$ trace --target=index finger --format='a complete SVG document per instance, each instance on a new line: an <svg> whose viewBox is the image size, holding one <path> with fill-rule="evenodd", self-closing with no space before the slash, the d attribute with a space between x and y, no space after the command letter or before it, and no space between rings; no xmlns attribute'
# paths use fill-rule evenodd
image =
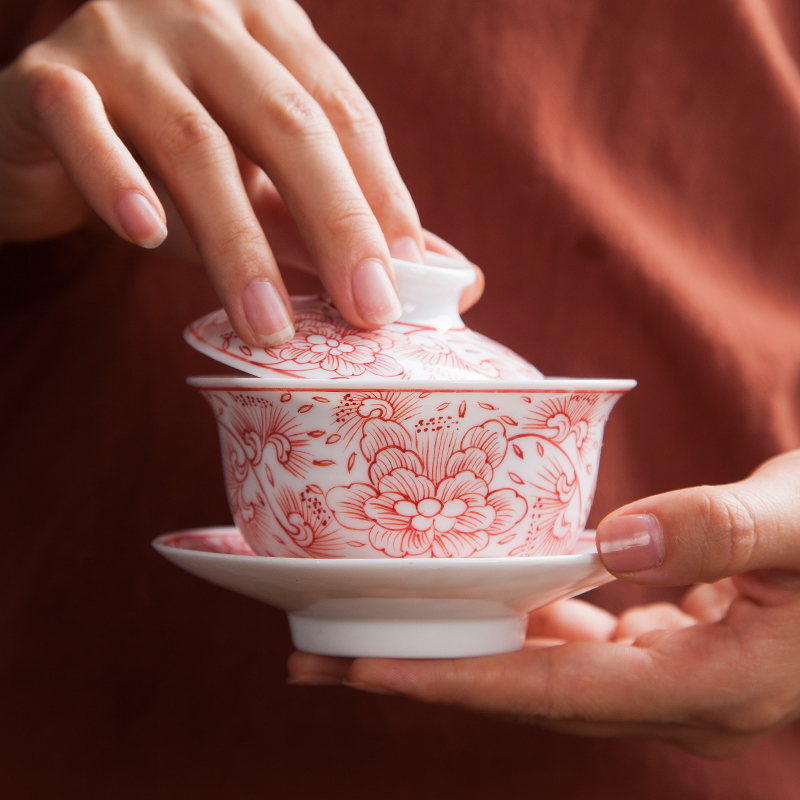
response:
<svg viewBox="0 0 800 800"><path fill-rule="evenodd" d="M246 22L251 34L284 65L316 101L329 119L361 189L385 236L391 256L422 264L425 243L416 208L391 155L382 126L371 104L340 60L318 35L305 12L295 2L279 4L282 18L276 23L273 8L267 18L262 5L245 2L244 6L252 6Z"/></svg>
<svg viewBox="0 0 800 800"><path fill-rule="evenodd" d="M322 279L337 308L348 321L366 329L394 321L402 311L392 281L388 250L384 235L357 182L327 117L289 71L269 52L233 24L229 29L203 28L197 38L204 46L193 49L187 63L191 84L207 109L249 159L260 165L275 184L295 220ZM242 95L250 99L246 105L232 99L230 92L231 75L236 79ZM208 71L207 59L212 58L216 69Z"/></svg>

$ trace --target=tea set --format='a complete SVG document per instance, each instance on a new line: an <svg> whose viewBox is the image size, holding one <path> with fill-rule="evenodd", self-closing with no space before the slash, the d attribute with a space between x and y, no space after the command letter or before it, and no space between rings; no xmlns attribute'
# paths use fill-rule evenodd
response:
<svg viewBox="0 0 800 800"><path fill-rule="evenodd" d="M544 604L588 590L611 579L596 556L593 533L584 530L595 490L604 427L613 406L636 381L547 378L514 352L465 327L458 314L458 298L475 277L470 265L428 252L425 266L392 259L403 312L398 321L369 332L347 324L325 295L293 297L296 333L287 344L256 349L237 337L222 309L207 315L186 328L185 340L199 351L248 375L191 377L188 382L206 398L218 426L226 491L236 527L183 531L159 537L153 546L170 561L199 577L286 610L296 648L326 655L422 658L467 657L519 650L524 643L526 614Z"/></svg>

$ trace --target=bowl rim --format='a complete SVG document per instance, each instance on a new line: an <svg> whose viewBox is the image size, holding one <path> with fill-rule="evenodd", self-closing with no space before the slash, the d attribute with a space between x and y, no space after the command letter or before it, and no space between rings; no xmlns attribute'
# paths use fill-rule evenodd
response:
<svg viewBox="0 0 800 800"><path fill-rule="evenodd" d="M320 380L291 378L287 377L261 378L253 376L221 375L199 375L186 378L187 385L200 389L258 389L304 391L363 391L404 390L408 391L449 392L455 391L491 393L546 392L598 392L623 394L638 385L635 379L618 379L547 377L541 379L521 381L486 380L458 381L443 380L439 381L423 380L371 379L344 378Z"/></svg>

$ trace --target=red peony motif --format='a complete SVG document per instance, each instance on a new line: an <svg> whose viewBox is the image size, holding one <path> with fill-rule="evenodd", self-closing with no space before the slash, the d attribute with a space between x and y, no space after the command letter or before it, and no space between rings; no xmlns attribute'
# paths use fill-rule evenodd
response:
<svg viewBox="0 0 800 800"><path fill-rule="evenodd" d="M275 354L278 361L288 361L303 365L313 365L342 377L360 376L366 372L383 377L401 376L402 368L394 359L381 351L389 342L387 333L361 331L339 318L331 317L325 319L297 317L296 322L297 331L294 337Z"/></svg>
<svg viewBox="0 0 800 800"><path fill-rule="evenodd" d="M440 451L434 459L438 464L425 464L417 452L395 446L385 447L376 453L369 466L370 484L359 483L331 489L325 499L338 522L347 528L368 531L371 545L391 556L469 557L487 546L491 536L507 532L526 515L526 501L511 489L488 491L494 469L503 460L507 445L502 423L491 421L471 429L462 438L461 449L443 456Z"/></svg>

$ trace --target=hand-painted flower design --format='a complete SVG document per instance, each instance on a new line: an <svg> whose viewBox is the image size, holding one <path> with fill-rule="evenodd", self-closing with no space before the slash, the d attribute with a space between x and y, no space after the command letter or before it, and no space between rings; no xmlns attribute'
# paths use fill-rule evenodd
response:
<svg viewBox="0 0 800 800"><path fill-rule="evenodd" d="M325 294L292 298L295 315L295 337L284 347L253 348L236 336L224 311L213 312L192 324L187 330L187 338L194 346L220 360L264 377L272 374L323 377L358 377L366 373L405 380L416 379L471 379L478 378L539 379L541 373L510 350L466 328L442 330L424 325L398 321L372 331L364 331L348 325Z"/></svg>
<svg viewBox="0 0 800 800"><path fill-rule="evenodd" d="M330 489L326 501L341 525L352 529L368 531L371 545L391 556L469 557L487 546L491 536L507 532L526 515L526 501L510 488L489 492L494 467L501 461L505 451L505 438L501 423L493 421L466 432L462 442L462 449L454 452L446 462L443 476L437 480L434 471L424 464L418 453L393 446L382 449L374 456L369 471L371 484L359 483Z"/></svg>
<svg viewBox="0 0 800 800"><path fill-rule="evenodd" d="M446 378L451 378L455 375L467 377L475 376L476 371L473 366L461 357L458 351L463 351L463 342L458 341L453 347L448 340L448 333L439 333L433 337L429 329L422 328L409 334L409 343L405 346L399 346L394 350L399 358L418 362L426 367L432 377L439 376ZM457 331L458 339L464 339L465 330ZM462 345L459 349L458 344Z"/></svg>
<svg viewBox="0 0 800 800"><path fill-rule="evenodd" d="M237 521L248 522L256 515L255 506L257 501L248 482L252 467L246 457L242 448L227 431L223 429L220 442L221 446L223 472L228 494L229 506L234 517Z"/></svg>
<svg viewBox="0 0 800 800"><path fill-rule="evenodd" d="M603 427L608 416L613 395L588 395L579 393L559 398L549 399L534 407L522 422L522 429L531 431L559 445L565 444L570 436L574 437L573 442L580 460L585 462L591 453L599 449Z"/></svg>
<svg viewBox="0 0 800 800"><path fill-rule="evenodd" d="M498 515L498 507L504 499L498 492L490 494L484 481L467 471L444 480L437 486L424 476L400 468L386 477L378 485L378 493L364 503L364 516L373 522L369 538L374 547L394 556L431 554L437 557L459 556L466 557L486 547L490 535L506 529L492 530Z"/></svg>
<svg viewBox="0 0 800 800"><path fill-rule="evenodd" d="M324 318L296 318L296 335L276 353L277 360L319 367L340 377L353 377L368 373L384 377L398 376L403 372L396 360L381 351L388 342L384 341L386 334L367 333L351 326L341 318L332 316Z"/></svg>
<svg viewBox="0 0 800 800"><path fill-rule="evenodd" d="M308 438L298 422L286 411L268 400L241 397L233 399L226 420L220 419L219 424L237 441L245 458L255 466L262 463L270 483L274 483L271 473L270 463L286 470L295 477L303 476L311 465Z"/></svg>
<svg viewBox="0 0 800 800"><path fill-rule="evenodd" d="M329 558L341 556L343 542L340 533L333 523L333 518L325 505L323 492L317 485L309 485L297 495L285 487L275 495L277 509L273 509L275 522L279 525L285 537L282 542L276 525L272 525L274 538L284 545L294 544L305 556L315 558Z"/></svg>

